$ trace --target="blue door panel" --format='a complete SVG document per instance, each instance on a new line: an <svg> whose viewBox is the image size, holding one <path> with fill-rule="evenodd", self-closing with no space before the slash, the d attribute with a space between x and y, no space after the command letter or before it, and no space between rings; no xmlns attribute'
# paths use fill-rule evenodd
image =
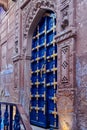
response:
<svg viewBox="0 0 87 130"><path fill-rule="evenodd" d="M31 74L31 97L30 116L30 120L31 124L39 126L46 128L52 128L50 127L57 128L58 128L58 121L57 108L55 99L56 95L57 83L57 47L55 42L54 37L56 33L56 25L55 14L51 12L46 12L48 13L45 13L40 21L37 26L34 33L32 43L32 52L31 69L32 73Z"/></svg>

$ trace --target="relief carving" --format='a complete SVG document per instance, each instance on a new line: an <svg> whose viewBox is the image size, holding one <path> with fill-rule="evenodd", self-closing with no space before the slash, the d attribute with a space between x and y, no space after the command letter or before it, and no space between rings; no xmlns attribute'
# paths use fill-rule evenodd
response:
<svg viewBox="0 0 87 130"><path fill-rule="evenodd" d="M62 19L61 26L63 30L69 25L69 23L68 12L69 11L64 9L64 11L62 13Z"/></svg>
<svg viewBox="0 0 87 130"><path fill-rule="evenodd" d="M69 0L61 0L61 6L63 6L69 3L71 1Z"/></svg>
<svg viewBox="0 0 87 130"><path fill-rule="evenodd" d="M69 46L64 46L66 47L62 47L61 52L61 82L64 83L68 83L69 79Z"/></svg>
<svg viewBox="0 0 87 130"><path fill-rule="evenodd" d="M19 54L18 53L19 48L18 50L19 46L19 12L17 11L15 15L15 46L14 44L15 48L14 52L15 50L15 54Z"/></svg>
<svg viewBox="0 0 87 130"><path fill-rule="evenodd" d="M48 1L50 0L42 0L44 1L38 0L39 1L34 0L32 1L30 1L28 5L26 5L28 6L23 9L23 32L24 38L27 38L28 32L32 22L33 22L34 18L38 11L38 10L46 8L45 9L47 8L48 9L54 10L54 2L52 0Z"/></svg>
<svg viewBox="0 0 87 130"><path fill-rule="evenodd" d="M59 62L58 72L60 75L58 77L58 82L59 88L66 89L66 88L70 88L70 89L74 87L73 85L75 81L74 80L74 76L73 78L74 74L74 70L73 72L74 68L74 55L73 51L74 47L74 38L69 38L71 39L68 39L64 41L59 43L58 46L59 44L58 49L58 53L59 51L58 58L58 64Z"/></svg>
<svg viewBox="0 0 87 130"><path fill-rule="evenodd" d="M74 17L76 16L75 11L75 1L73 0L61 0L60 3L60 11L59 9L60 15L60 30L63 31L64 31L71 28L71 27L75 27L75 20L73 19L77 19Z"/></svg>
<svg viewBox="0 0 87 130"><path fill-rule="evenodd" d="M61 7L60 11L61 17L61 29L63 30L67 29L65 28L68 27L69 23L69 1L65 0L62 0L61 3Z"/></svg>

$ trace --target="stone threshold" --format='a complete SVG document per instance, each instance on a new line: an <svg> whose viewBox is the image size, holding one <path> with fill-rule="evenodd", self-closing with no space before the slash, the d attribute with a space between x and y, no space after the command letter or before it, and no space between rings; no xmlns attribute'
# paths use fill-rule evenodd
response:
<svg viewBox="0 0 87 130"><path fill-rule="evenodd" d="M35 126L31 125L32 130L57 130L59 129L55 129L51 128L47 129Z"/></svg>

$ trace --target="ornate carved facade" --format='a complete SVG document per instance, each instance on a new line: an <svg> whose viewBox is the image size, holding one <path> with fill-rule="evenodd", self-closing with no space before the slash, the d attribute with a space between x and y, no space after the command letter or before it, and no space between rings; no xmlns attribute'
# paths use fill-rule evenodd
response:
<svg viewBox="0 0 87 130"><path fill-rule="evenodd" d="M8 0L8 4L4 3L4 2L0 1L0 5L7 9L7 5L8 5L8 11L2 16L0 23L1 28L0 31L0 65L0 83L1 87L0 92L0 99L4 101L5 100L12 102L18 102L22 104L26 111L27 115L29 115L29 107L31 106L30 102L31 80L31 62L32 54L31 56L32 48L32 38L34 31L42 16L46 11L51 11L55 13L56 17L56 29L55 42L57 46L57 86L56 97L57 111L59 118L59 130L87 130L87 114L86 110L87 104L87 96L86 91L87 85L86 81L87 75L87 42L86 44L87 39L86 35L87 31L87 15L86 17L87 4L86 0L81 1L77 0L50 0L19 0L15 2Z"/></svg>

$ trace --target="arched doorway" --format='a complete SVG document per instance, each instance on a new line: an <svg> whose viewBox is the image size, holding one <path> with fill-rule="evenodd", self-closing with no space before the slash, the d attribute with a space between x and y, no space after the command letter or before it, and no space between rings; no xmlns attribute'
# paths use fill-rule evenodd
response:
<svg viewBox="0 0 87 130"><path fill-rule="evenodd" d="M58 126L58 119L56 103L56 98L57 80L57 47L55 42L54 37L56 33L56 17L54 13L50 11L44 13L34 32L32 40L32 50L31 69L31 98L30 105L31 103L30 110L30 120L31 124L47 128L52 128L50 127L57 128Z"/></svg>

